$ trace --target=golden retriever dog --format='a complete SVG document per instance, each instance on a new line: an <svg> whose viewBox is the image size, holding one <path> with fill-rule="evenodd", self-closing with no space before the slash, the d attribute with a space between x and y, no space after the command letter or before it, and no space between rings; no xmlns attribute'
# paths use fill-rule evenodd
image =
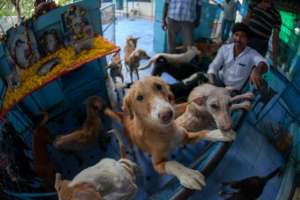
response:
<svg viewBox="0 0 300 200"><path fill-rule="evenodd" d="M134 50L135 50L137 46L137 42L139 38L140 37L136 37L131 36L127 37L125 47L124 46L125 58L124 56L125 65L127 65L128 67L129 63L129 57Z"/></svg>
<svg viewBox="0 0 300 200"><path fill-rule="evenodd" d="M184 187L191 189L200 190L205 184L204 176L198 171L190 169L175 161L169 161L168 158L169 154L176 149L179 145L195 142L200 139L204 140L219 141L229 141L231 139L222 134L219 130L210 131L204 130L196 132L187 132L184 128L177 125L174 120L177 108L174 104L174 97L168 86L161 78L151 76L135 82L128 91L123 101L123 112L116 113L119 117L115 119L124 125L125 134L129 137L130 141L135 144L144 151L152 155L152 163L154 168L158 173L176 176ZM179 105L181 111L183 109L181 108L187 104Z"/></svg>
<svg viewBox="0 0 300 200"><path fill-rule="evenodd" d="M138 80L139 80L139 75L138 70L140 63L141 60L145 60L150 59L150 58L144 50L140 49L135 49L131 54L128 59L128 65L130 73L131 82L133 82L133 72L135 72Z"/></svg>
<svg viewBox="0 0 300 200"><path fill-rule="evenodd" d="M93 166L87 168L78 173L71 181L63 180L62 179L60 174L57 174L56 177L55 187L58 193L60 198L59 200L65 200L74 199L74 196L82 195L82 200L88 199L93 200L100 199L101 194L101 199L110 200L132 200L134 197L138 189L137 185L135 184L136 176L141 172L135 163L127 159L125 148L121 139L120 133L116 130L111 130L115 134L119 144L120 154L121 159L118 161L108 158L103 159ZM89 198L85 195L90 194Z"/></svg>
<svg viewBox="0 0 300 200"><path fill-rule="evenodd" d="M81 128L78 129L69 134L62 136L58 137L54 142L54 146L58 149L62 150L66 150L77 151L96 144L98 137L103 131L103 127L101 119L103 115L109 116L111 112L111 109L105 106L101 98L97 96L91 96L87 98L86 103L86 110L87 116Z"/></svg>

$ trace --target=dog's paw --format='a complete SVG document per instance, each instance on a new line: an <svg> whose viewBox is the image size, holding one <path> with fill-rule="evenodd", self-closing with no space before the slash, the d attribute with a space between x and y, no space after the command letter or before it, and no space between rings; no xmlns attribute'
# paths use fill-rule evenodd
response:
<svg viewBox="0 0 300 200"><path fill-rule="evenodd" d="M247 99L251 100L255 98L255 96L252 92L248 92L244 94L243 95L245 99Z"/></svg>
<svg viewBox="0 0 300 200"><path fill-rule="evenodd" d="M178 177L179 180L181 184L182 185L187 188L189 189L196 190L201 190L203 186L205 186L206 185L205 180L205 178L202 173L196 170L191 169L187 168L185 168L185 169L181 171L181 173Z"/></svg>
<svg viewBox="0 0 300 200"><path fill-rule="evenodd" d="M208 136L208 140L213 141L222 141L226 142L231 141L235 139L235 133L232 131L234 133L228 132L225 133L218 129L210 131L209 130Z"/></svg>

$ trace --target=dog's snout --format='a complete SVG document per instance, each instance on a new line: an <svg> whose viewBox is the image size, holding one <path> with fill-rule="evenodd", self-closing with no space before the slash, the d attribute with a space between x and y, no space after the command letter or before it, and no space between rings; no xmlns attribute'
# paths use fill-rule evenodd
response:
<svg viewBox="0 0 300 200"><path fill-rule="evenodd" d="M163 122L166 123L170 122L173 117L173 111L170 109L164 109L166 110L162 110L158 115L159 119Z"/></svg>

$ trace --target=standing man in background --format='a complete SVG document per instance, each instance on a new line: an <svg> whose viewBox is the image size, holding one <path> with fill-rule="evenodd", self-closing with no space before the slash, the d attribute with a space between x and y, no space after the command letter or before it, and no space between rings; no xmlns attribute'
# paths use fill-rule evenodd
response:
<svg viewBox="0 0 300 200"><path fill-rule="evenodd" d="M163 12L162 26L163 30L167 30L168 53L175 53L176 45L176 36L179 31L181 34L182 40L185 47L193 45L193 32L194 28L198 26L200 21L201 11L201 0L165 0Z"/></svg>
<svg viewBox="0 0 300 200"><path fill-rule="evenodd" d="M220 8L224 10L223 18L222 22L221 37L222 41L225 42L228 38L232 28L232 26L234 23L236 19L236 13L238 9L239 11L240 6L241 6L239 1L237 0L225 0L223 4L217 3Z"/></svg>
<svg viewBox="0 0 300 200"><path fill-rule="evenodd" d="M251 47L258 51L262 56L265 56L268 50L268 45L270 37L273 30L272 43L272 64L275 69L278 61L276 61L278 48L279 39L279 35L281 23L281 18L279 13L273 5L270 0L262 0L255 6L250 6L248 13L243 22L248 25L250 30L252 31L252 36L248 44Z"/></svg>

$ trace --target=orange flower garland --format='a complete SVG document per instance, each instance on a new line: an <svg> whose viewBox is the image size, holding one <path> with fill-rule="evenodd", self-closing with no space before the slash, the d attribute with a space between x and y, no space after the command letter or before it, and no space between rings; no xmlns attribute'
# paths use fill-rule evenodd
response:
<svg viewBox="0 0 300 200"><path fill-rule="evenodd" d="M119 50L119 48L112 43L100 36L94 38L93 44L93 48L89 50L84 50L77 55L71 47L62 48L54 53L42 58L27 69L22 71L20 75L21 85L15 91L9 87L5 95L2 107L0 114L1 117L11 108L19 102L26 96L30 94L44 85L58 78L64 74L69 72L78 68L84 64L96 59L104 56L110 54ZM61 61L49 72L46 75L42 76L37 75L37 71L42 65L44 63L56 57Z"/></svg>

